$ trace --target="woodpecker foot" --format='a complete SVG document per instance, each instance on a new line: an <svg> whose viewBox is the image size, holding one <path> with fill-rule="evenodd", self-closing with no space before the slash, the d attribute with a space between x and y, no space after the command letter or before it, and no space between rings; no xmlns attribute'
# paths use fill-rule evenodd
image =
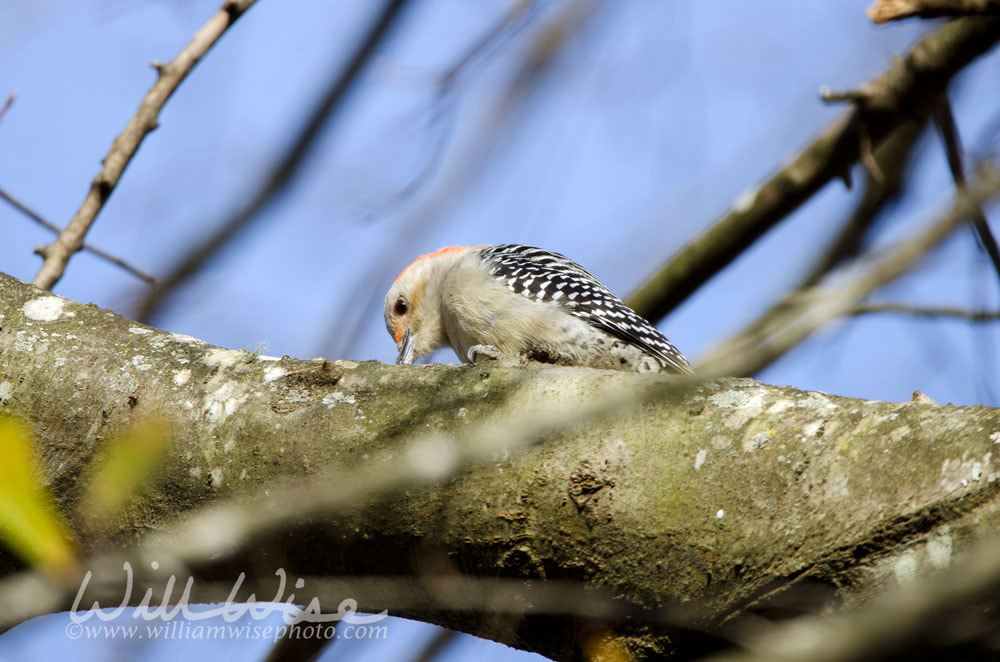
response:
<svg viewBox="0 0 1000 662"><path fill-rule="evenodd" d="M533 361L550 364L566 366L577 365L573 356L565 352L555 352L550 350L534 348L528 351L524 354L525 358Z"/></svg>
<svg viewBox="0 0 1000 662"><path fill-rule="evenodd" d="M474 345L468 349L467 356L470 362L474 364L482 362L482 360L495 360L517 358L517 356L502 353L495 347L491 345Z"/></svg>

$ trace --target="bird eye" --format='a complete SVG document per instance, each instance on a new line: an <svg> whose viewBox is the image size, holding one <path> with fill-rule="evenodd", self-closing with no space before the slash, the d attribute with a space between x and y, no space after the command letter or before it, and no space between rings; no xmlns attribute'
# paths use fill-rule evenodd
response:
<svg viewBox="0 0 1000 662"><path fill-rule="evenodd" d="M408 307L406 302L403 298L399 298L395 303L394 308L396 315L404 315L408 312Z"/></svg>

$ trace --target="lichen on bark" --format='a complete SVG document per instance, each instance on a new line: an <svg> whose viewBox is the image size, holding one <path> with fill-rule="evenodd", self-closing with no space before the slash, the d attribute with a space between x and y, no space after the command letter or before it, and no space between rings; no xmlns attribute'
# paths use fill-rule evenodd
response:
<svg viewBox="0 0 1000 662"><path fill-rule="evenodd" d="M492 454L489 460L340 511L300 526L258 548L237 549L225 564L202 569L205 575L274 564L315 576L420 576L422 559L441 557L457 572L484 577L578 581L608 589L628 606L652 616L609 625L639 657L703 651L709 644L696 633L768 608L801 586L826 586L829 600L862 601L886 587L947 566L962 549L997 527L1000 414L994 409L866 401L773 386L746 379L723 379L563 431L517 452ZM376 362L273 360L147 327L93 306L77 305L0 274L0 410L29 420L40 441L46 478L69 518L78 520L80 478L105 441L136 419L156 414L173 423L172 448L155 483L104 533L121 543L140 544L151 528L168 535L194 510L227 500L245 502L291 482L344 480L376 457L397 458L400 466L416 461L409 445L415 433L437 432L454 438L475 430L503 431L513 416L584 410L595 395L661 383L667 377L548 366L475 365L392 366ZM579 633L591 625L567 617L567 627L552 628L553 617L528 613L516 630L485 633L562 660L581 655ZM358 595L362 608L382 609L478 633L483 618L443 607L395 609L389 598ZM657 625L664 608L680 609L690 606L690 628ZM0 567L9 574L20 566L3 556Z"/></svg>

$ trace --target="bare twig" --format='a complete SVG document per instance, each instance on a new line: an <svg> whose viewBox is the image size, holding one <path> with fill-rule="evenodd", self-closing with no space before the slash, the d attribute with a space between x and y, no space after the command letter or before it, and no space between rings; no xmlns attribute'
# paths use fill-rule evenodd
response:
<svg viewBox="0 0 1000 662"><path fill-rule="evenodd" d="M1000 0L876 0L875 4L871 5L867 11L869 18L875 23L879 24L912 17L933 18L992 13L1000 11Z"/></svg>
<svg viewBox="0 0 1000 662"><path fill-rule="evenodd" d="M957 189L961 195L966 191L966 179L964 171L962 149L960 139L951 106L947 96L943 96L935 111L935 122L945 144L947 158L950 170ZM977 205L971 209L969 220L983 247L987 252L998 278L1000 278L1000 248L995 237L992 233L985 214L981 206Z"/></svg>
<svg viewBox="0 0 1000 662"><path fill-rule="evenodd" d="M0 105L0 122L6 113L12 105L16 97L16 91L10 94L7 99L1 107Z"/></svg>
<svg viewBox="0 0 1000 662"><path fill-rule="evenodd" d="M435 92L428 114L426 129L433 136L428 147L428 155L425 161L405 183L378 205L376 210L368 212L369 217L379 214L383 214L413 197L432 177L442 162L453 129L456 100L456 89L460 81L468 77L468 71L489 57L490 53L499 49L529 24L536 8L534 0L514 0L509 10L488 30L473 42L438 78L435 85Z"/></svg>
<svg viewBox="0 0 1000 662"><path fill-rule="evenodd" d="M860 127L862 122L874 149L903 121L909 121L927 112L957 72L991 48L1000 38L1000 20L991 17L960 19L949 23L923 39L881 76L864 86L865 103L858 103L824 130L820 136L785 167L734 205L732 210L683 247L627 299L630 306L645 317L655 320L662 318L738 256L749 246L828 183L843 176L861 155Z"/></svg>
<svg viewBox="0 0 1000 662"><path fill-rule="evenodd" d="M438 97L444 96L450 92L465 71L495 44L501 41L507 33L515 32L525 25L525 20L530 17L535 5L534 0L515 0L510 8L491 29L487 31L474 41L444 73L438 83Z"/></svg>
<svg viewBox="0 0 1000 662"><path fill-rule="evenodd" d="M327 87L326 93L309 114L308 118L251 199L233 211L212 235L196 246L168 273L140 304L137 319L147 321L157 312L165 298L215 258L231 240L250 225L300 171L303 161L323 128L335 117L372 55L391 30L407 4L407 0L387 0L373 26L364 38L342 71L337 74Z"/></svg>
<svg viewBox="0 0 1000 662"><path fill-rule="evenodd" d="M888 204L897 199L903 190L904 178L913 148L923 129L924 123L906 122L886 138L873 155L883 176L881 182L872 176L870 170L866 169L862 194L851 216L836 237L817 260L799 287L814 286L830 271L847 259L856 257L862 248L865 236Z"/></svg>
<svg viewBox="0 0 1000 662"><path fill-rule="evenodd" d="M888 303L873 303L858 305L847 311L847 315L856 316L881 313L896 313L925 318L952 318L966 320L972 322L979 322L1000 321L1000 311L977 311L946 307L926 307L887 302Z"/></svg>
<svg viewBox="0 0 1000 662"><path fill-rule="evenodd" d="M116 138L104 159L102 169L91 183L90 188L82 204L66 227L52 243L43 249L44 263L32 282L35 286L50 290L61 278L72 255L81 250L85 236L114 189L128 164L136 153L145 137L158 126L158 114L169 98L194 67L234 22L253 4L256 0L226 0L220 9L196 34L174 59L166 65L157 66L158 78L121 134Z"/></svg>
<svg viewBox="0 0 1000 662"><path fill-rule="evenodd" d="M83 250L88 252L117 266L143 281L151 284L155 282L152 276L130 265L123 260L89 243L83 242ZM38 214L4 190L0 188L0 197L29 218L57 235L60 231L58 226Z"/></svg>

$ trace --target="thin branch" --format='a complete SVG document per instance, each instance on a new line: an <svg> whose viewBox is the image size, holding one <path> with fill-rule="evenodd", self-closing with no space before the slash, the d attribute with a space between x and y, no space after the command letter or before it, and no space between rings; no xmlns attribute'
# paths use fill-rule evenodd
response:
<svg viewBox="0 0 1000 662"><path fill-rule="evenodd" d="M945 94L940 101L935 111L935 122L945 144L947 158L950 170L957 189L961 195L966 192L966 177L964 172L962 148L950 102ZM1000 278L1000 248L995 237L992 233L982 207L978 205L972 208L969 220L983 247L988 254L998 278Z"/></svg>
<svg viewBox="0 0 1000 662"><path fill-rule="evenodd" d="M973 207L992 199L1000 193L1000 171L990 170L965 194L960 194L949 210L922 233L882 253L862 275L833 291L826 291L818 287L792 292L738 333L720 345L695 366L696 373L703 376L719 374L754 375L796 346L824 324L846 314L878 288L896 279L912 268L919 259L946 238L968 215Z"/></svg>
<svg viewBox="0 0 1000 662"><path fill-rule="evenodd" d="M425 161L407 181L366 214L368 218L384 214L410 199L424 187L434 176L443 160L455 124L456 88L474 66L480 65L529 24L536 9L535 0L514 0L509 10L487 31L473 42L437 79L425 130L432 136L428 145L428 155Z"/></svg>
<svg viewBox="0 0 1000 662"><path fill-rule="evenodd" d="M874 303L858 305L847 311L847 315L856 316L881 313L896 313L925 318L936 318L947 317L965 320L972 322L979 322L1000 321L1000 311L981 311L967 310L948 307L924 307L889 302L885 303Z"/></svg>
<svg viewBox="0 0 1000 662"><path fill-rule="evenodd" d="M904 178L913 148L922 132L925 123L906 122L895 131L874 152L873 156L883 177L881 181L872 176L871 171L866 168L862 194L851 216L836 237L817 260L799 288L816 285L825 275L844 261L856 257L860 252L865 236L887 206L897 199L903 191Z"/></svg>
<svg viewBox="0 0 1000 662"><path fill-rule="evenodd" d="M506 34L516 32L526 25L526 19L530 18L535 8L535 0L515 0L510 8L491 29L484 33L474 41L444 73L440 78L437 84L439 98L448 95L464 72L471 68L474 63L485 55L491 47L502 41Z"/></svg>
<svg viewBox="0 0 1000 662"><path fill-rule="evenodd" d="M150 284L156 282L152 276L127 263L123 260L89 243L83 242L83 250L88 252L117 266L134 276ZM59 227L38 214L4 190L0 188L0 199L2 199L29 218L48 230L56 234L60 232ZM41 247L35 251L43 250Z"/></svg>
<svg viewBox="0 0 1000 662"><path fill-rule="evenodd" d="M16 97L16 91L10 94L5 102L0 109L0 122L6 113L12 105Z"/></svg>
<svg viewBox="0 0 1000 662"><path fill-rule="evenodd" d="M83 247L84 237L117 185L125 169L136 153L145 137L158 126L158 115L169 98L194 67L226 31L256 0L226 0L220 9L196 34L174 59L166 65L155 65L159 78L149 91L121 134L116 138L104 159L102 169L91 183L90 188L83 202L69 223L52 244L39 251L44 257L44 263L33 281L33 285L49 291L61 278L71 257Z"/></svg>
<svg viewBox="0 0 1000 662"><path fill-rule="evenodd" d="M387 0L373 26L358 47L343 70L337 74L327 87L326 93L311 112L293 140L250 201L233 211L212 235L191 250L159 283L140 304L137 319L143 321L151 319L166 298L219 255L224 247L235 237L250 226L276 197L299 173L304 160L322 129L338 115L348 95L377 48L388 35L407 4L407 0Z"/></svg>
<svg viewBox="0 0 1000 662"><path fill-rule="evenodd" d="M729 212L682 248L627 299L630 306L645 317L654 320L662 318L741 254L748 247L832 180L844 177L861 156L862 126L869 142L876 148L903 121L911 121L930 111L932 103L942 94L951 78L969 63L992 48L1000 38L1000 19L977 17L950 22L923 39L881 76L863 87L865 102L857 104L830 125L785 167L751 192L742 196Z"/></svg>
<svg viewBox="0 0 1000 662"><path fill-rule="evenodd" d="M994 13L1000 11L1000 0L877 0L867 11L868 17L877 24L914 17L927 18L933 18Z"/></svg>

